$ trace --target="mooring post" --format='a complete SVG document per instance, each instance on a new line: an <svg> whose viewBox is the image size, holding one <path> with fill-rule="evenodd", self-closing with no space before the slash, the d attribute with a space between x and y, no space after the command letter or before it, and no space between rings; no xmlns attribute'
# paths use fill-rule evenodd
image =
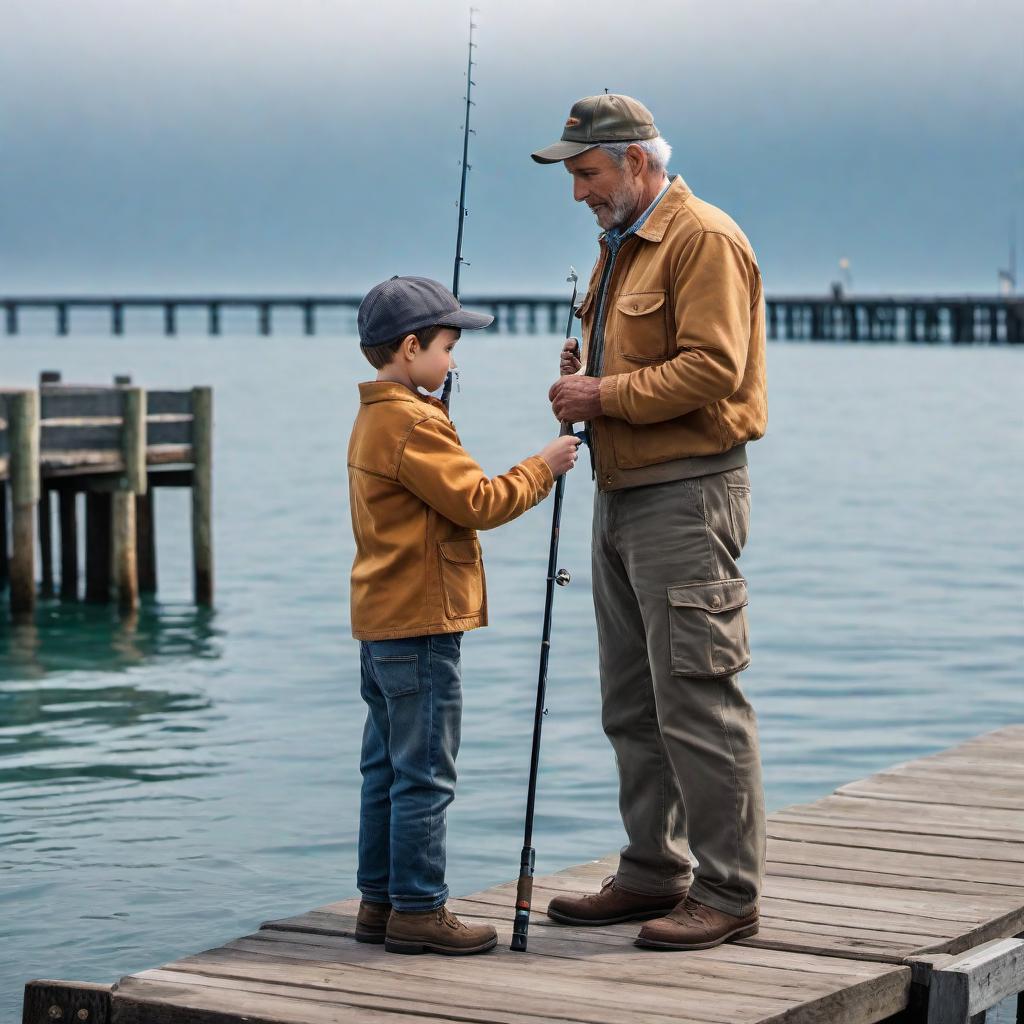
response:
<svg viewBox="0 0 1024 1024"><path fill-rule="evenodd" d="M64 336L68 334L69 322L69 313L67 304L59 302L56 306L57 335Z"/></svg>
<svg viewBox="0 0 1024 1024"><path fill-rule="evenodd" d="M259 304L259 326L261 335L268 336L271 332L271 308L268 302Z"/></svg>
<svg viewBox="0 0 1024 1024"><path fill-rule="evenodd" d="M115 335L122 335L124 330L124 309L123 304L114 302L111 307L112 327L112 333Z"/></svg>
<svg viewBox="0 0 1024 1024"><path fill-rule="evenodd" d="M303 313L304 332L307 336L315 334L315 305L311 302L305 302L302 307Z"/></svg>
<svg viewBox="0 0 1024 1024"><path fill-rule="evenodd" d="M78 568L77 519L77 492L71 487L64 486L59 491L60 543L61 577L60 596L63 600L78 600Z"/></svg>
<svg viewBox="0 0 1024 1024"><path fill-rule="evenodd" d="M96 491L86 493L86 540L85 563L86 577L85 598L88 603L107 603L110 597L111 553L110 545L111 535L111 496L109 492Z"/></svg>
<svg viewBox="0 0 1024 1024"><path fill-rule="evenodd" d="M208 387L196 387L191 390L193 471L192 478L192 527L194 574L194 596L197 604L208 606L213 604L212 476L212 439L213 417L212 389Z"/></svg>
<svg viewBox="0 0 1024 1024"><path fill-rule="evenodd" d="M8 399L12 509L12 552L10 566L10 604L12 616L17 620L23 620L31 616L35 606L34 551L34 528L40 494L39 463L39 393L34 390L11 395Z"/></svg>
<svg viewBox="0 0 1024 1024"><path fill-rule="evenodd" d="M14 335L18 333L18 308L16 304L12 302L5 302L5 308L6 330L7 335Z"/></svg>
<svg viewBox="0 0 1024 1024"><path fill-rule="evenodd" d="M147 481L146 468L146 398L144 390L135 386L124 389L122 421L122 450L124 469L119 488L113 493L112 512L113 529L112 533L114 576L119 608L123 611L133 611L138 607L139 595L136 524L136 495L145 493Z"/></svg>
<svg viewBox="0 0 1024 1024"><path fill-rule="evenodd" d="M164 303L164 327L165 335L171 336L176 334L176 306L172 303Z"/></svg>
<svg viewBox="0 0 1024 1024"><path fill-rule="evenodd" d="M215 336L221 334L221 328L220 305L217 303L210 303L208 307L208 333Z"/></svg>

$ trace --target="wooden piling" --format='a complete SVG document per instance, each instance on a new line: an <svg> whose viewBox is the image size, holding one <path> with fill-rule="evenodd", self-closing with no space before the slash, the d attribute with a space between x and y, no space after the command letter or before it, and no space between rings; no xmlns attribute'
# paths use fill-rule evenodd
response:
<svg viewBox="0 0 1024 1024"><path fill-rule="evenodd" d="M0 480L0 591L5 590L9 579L8 517L8 490L6 481Z"/></svg>
<svg viewBox="0 0 1024 1024"><path fill-rule="evenodd" d="M77 492L71 488L62 488L59 493L61 583L60 588L60 596L62 600L78 600L78 536L77 513Z"/></svg>
<svg viewBox="0 0 1024 1024"><path fill-rule="evenodd" d="M154 494L153 488L147 486L146 493L136 495L136 553L138 568L138 582L140 594L154 594L157 590L157 565Z"/></svg>
<svg viewBox="0 0 1024 1024"><path fill-rule="evenodd" d="M10 565L10 604L12 616L18 621L31 617L35 605L34 552L34 525L40 493L39 464L39 395L35 390L11 395L8 400L10 448L10 469L12 504L12 555Z"/></svg>
<svg viewBox="0 0 1024 1024"><path fill-rule="evenodd" d="M271 308L269 303L261 303L259 306L259 327L261 335L268 336L271 334Z"/></svg>
<svg viewBox="0 0 1024 1024"><path fill-rule="evenodd" d="M315 334L315 306L312 302L307 302L302 305L304 332L307 336Z"/></svg>
<svg viewBox="0 0 1024 1024"><path fill-rule="evenodd" d="M146 395L140 387L125 388L122 421L122 451L124 462L124 473L120 481L120 487L113 493L112 510L112 535L114 578L119 608L123 611L132 611L138 607L139 595L136 524L136 495L146 493Z"/></svg>
<svg viewBox="0 0 1024 1024"><path fill-rule="evenodd" d="M212 428L213 424L212 389L208 387L196 387L191 390L193 472L192 495L192 526L194 577L194 596L197 604L208 606L213 604L212 476Z"/></svg>
<svg viewBox="0 0 1024 1024"><path fill-rule="evenodd" d="M8 301L5 305L6 333L9 335L14 335L18 333L18 308L16 304Z"/></svg>
<svg viewBox="0 0 1024 1024"><path fill-rule="evenodd" d="M164 331L166 335L171 336L176 334L176 305L172 303L164 303Z"/></svg>
<svg viewBox="0 0 1024 1024"><path fill-rule="evenodd" d="M124 331L124 308L122 303L114 303L111 307L112 334L117 335L122 335Z"/></svg>
<svg viewBox="0 0 1024 1024"><path fill-rule="evenodd" d="M61 336L67 336L69 328L69 306L65 303L58 303L56 307L56 318L57 334Z"/></svg>
<svg viewBox="0 0 1024 1024"><path fill-rule="evenodd" d="M215 336L221 334L221 326L220 305L217 303L211 303L208 307L208 334Z"/></svg>
<svg viewBox="0 0 1024 1024"><path fill-rule="evenodd" d="M55 592L54 579L51 492L43 486L37 508L41 574L41 596L45 598L52 598Z"/></svg>
<svg viewBox="0 0 1024 1024"><path fill-rule="evenodd" d="M111 565L111 493L95 491L86 493L86 577L85 598L88 603L108 603L110 595Z"/></svg>

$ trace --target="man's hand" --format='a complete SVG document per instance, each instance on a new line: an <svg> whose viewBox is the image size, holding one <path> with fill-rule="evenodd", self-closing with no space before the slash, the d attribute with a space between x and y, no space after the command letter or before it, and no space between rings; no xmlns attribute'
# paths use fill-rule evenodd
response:
<svg viewBox="0 0 1024 1024"><path fill-rule="evenodd" d="M549 396L554 414L559 421L572 423L591 420L601 414L600 389L600 378L583 376L567 375L559 379L550 389Z"/></svg>
<svg viewBox="0 0 1024 1024"><path fill-rule="evenodd" d="M560 375L571 375L577 373L581 368L579 339L573 338L569 338L565 343L561 352L560 363Z"/></svg>

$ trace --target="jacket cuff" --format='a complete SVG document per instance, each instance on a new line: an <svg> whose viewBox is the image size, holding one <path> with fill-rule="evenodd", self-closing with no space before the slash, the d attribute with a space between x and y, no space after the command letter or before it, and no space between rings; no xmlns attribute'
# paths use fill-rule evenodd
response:
<svg viewBox="0 0 1024 1024"><path fill-rule="evenodd" d="M546 461L540 455L534 455L525 460L522 465L537 486L538 491L536 502L541 501L550 491L554 484L554 478Z"/></svg>
<svg viewBox="0 0 1024 1024"><path fill-rule="evenodd" d="M623 374L601 377L599 394L602 414L609 417L620 419L628 419L623 410L619 392L619 387Z"/></svg>

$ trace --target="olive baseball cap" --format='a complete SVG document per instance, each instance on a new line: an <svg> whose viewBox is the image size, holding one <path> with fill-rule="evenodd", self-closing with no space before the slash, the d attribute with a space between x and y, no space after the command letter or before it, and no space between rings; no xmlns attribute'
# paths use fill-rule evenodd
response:
<svg viewBox="0 0 1024 1024"><path fill-rule="evenodd" d="M561 140L531 154L534 161L544 164L555 163L580 154L600 143L640 141L656 138L659 134L650 111L639 101L626 95L605 93L600 95L584 97L573 104L561 135Z"/></svg>
<svg viewBox="0 0 1024 1024"><path fill-rule="evenodd" d="M473 330L490 326L494 320L492 316L464 310L455 295L439 282L428 278L396 275L372 288L364 297L359 307L357 321L361 347L372 347L390 342L398 338L426 327L439 326Z"/></svg>

